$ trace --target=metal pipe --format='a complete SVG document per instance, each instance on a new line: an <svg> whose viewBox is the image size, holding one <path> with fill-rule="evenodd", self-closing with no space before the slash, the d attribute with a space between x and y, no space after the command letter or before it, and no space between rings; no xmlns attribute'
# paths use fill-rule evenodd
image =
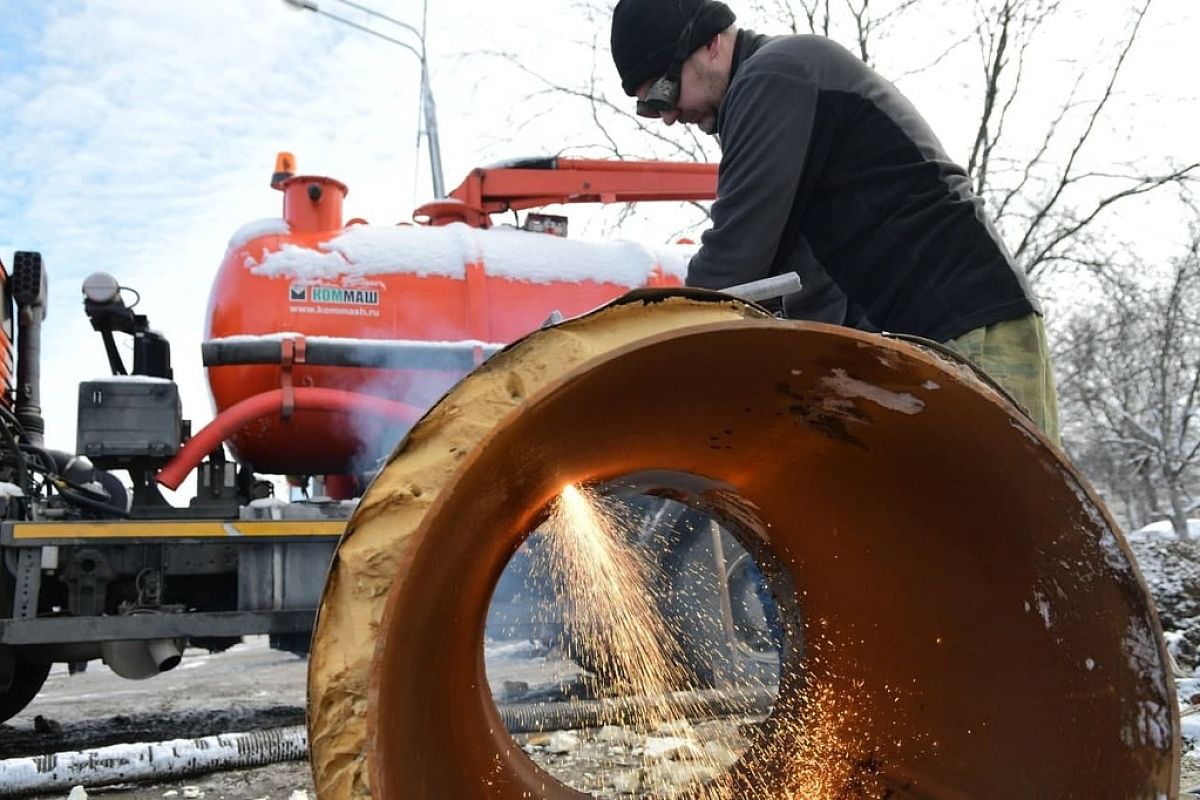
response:
<svg viewBox="0 0 1200 800"><path fill-rule="evenodd" d="M802 289L802 283L797 273L790 272L785 274L765 278L737 285L720 290L724 293L748 302L758 302L798 292Z"/></svg>
<svg viewBox="0 0 1200 800"><path fill-rule="evenodd" d="M778 690L765 687L746 687L739 689L678 692L665 697L651 697L637 696L595 700L548 703L517 703L496 705L509 734L589 728L605 725L622 725L633 719L644 718L644 710L665 707L686 709L690 721L738 715L755 716L770 713Z"/></svg>
<svg viewBox="0 0 1200 800"><path fill-rule="evenodd" d="M429 79L424 30L427 17L427 2L423 10L422 30L350 0L336 0L372 17L380 19L403 28L416 36L420 45L419 50L410 44L323 9L313 0L284 0L285 3L297 9L311 11L368 34L387 41L408 50L418 57L421 67L421 104L425 125L425 132L429 147L432 188L435 196L441 198L446 196L445 191L436 116L436 110Z"/></svg>
<svg viewBox="0 0 1200 800"><path fill-rule="evenodd" d="M184 640L178 639L156 639L152 640L118 640L103 642L101 648L103 661L113 672L123 678L131 680L142 680L156 676L162 672L169 671L179 664L182 656Z"/></svg>
<svg viewBox="0 0 1200 800"><path fill-rule="evenodd" d="M304 363L309 366L324 366L389 369L438 370L467 372L478 366L481 357L486 358L500 349L501 345L472 342L439 344L381 340L377 341L342 339L306 338ZM264 337L258 338L238 337L232 340L211 340L201 344L203 366L210 367L263 364L281 364L284 343L278 338Z"/></svg>
<svg viewBox="0 0 1200 800"><path fill-rule="evenodd" d="M307 737L303 725L284 728L150 743L124 744L79 751L7 759L0 761L0 797L15 797L64 791L78 785L93 787L140 781L161 780L288 761L304 760L308 753Z"/></svg>
<svg viewBox="0 0 1200 800"><path fill-rule="evenodd" d="M0 760L0 798L50 793L81 785L89 788L124 783L168 779L308 758L308 744L305 726L290 727L159 742L121 744L92 749ZM497 708L511 734L593 727L611 722L617 725L641 707L662 702L663 698L633 697L607 700L538 704L499 704ZM672 704L694 710L696 720L732 715L755 715L769 712L775 692L760 688L740 691L712 691L675 693L669 698Z"/></svg>
<svg viewBox="0 0 1200 800"><path fill-rule="evenodd" d="M446 196L442 166L435 103L429 81L427 65L424 54L424 43L422 39L422 107L425 120L426 136L429 147L429 153L432 181L432 187L435 197L441 198Z"/></svg>
<svg viewBox="0 0 1200 800"><path fill-rule="evenodd" d="M724 632L723 642L729 648L726 652L720 653L713 659L714 665L713 673L718 686L725 687L737 676L732 675L734 661L731 649L736 647L739 637L734 618L728 578L728 571L722 539L722 529L719 523L714 519L709 521L709 533L717 579L716 583L722 628Z"/></svg>

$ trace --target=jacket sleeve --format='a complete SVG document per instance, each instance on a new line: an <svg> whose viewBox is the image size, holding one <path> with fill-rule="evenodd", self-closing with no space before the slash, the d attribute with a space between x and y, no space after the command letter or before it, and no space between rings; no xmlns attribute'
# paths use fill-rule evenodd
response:
<svg viewBox="0 0 1200 800"><path fill-rule="evenodd" d="M713 227L702 235L702 246L689 262L686 284L718 290L770 275L784 229L794 206L813 129L818 93L815 83L803 77L769 69L747 71L748 63L731 85L722 108L721 136L724 149L719 168L717 198L712 207Z"/></svg>

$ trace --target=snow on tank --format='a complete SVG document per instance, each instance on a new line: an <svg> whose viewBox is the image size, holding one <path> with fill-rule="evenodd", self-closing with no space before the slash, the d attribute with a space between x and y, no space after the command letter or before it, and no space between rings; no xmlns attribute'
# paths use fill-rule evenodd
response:
<svg viewBox="0 0 1200 800"><path fill-rule="evenodd" d="M217 413L279 389L292 405L242 427L230 439L238 457L264 473L337 474L359 471L389 450L405 429L394 420L363 422L350 399L343 410L305 408L304 397L308 389L333 389L352 397L375 397L423 410L498 347L542 325L555 311L567 317L586 312L635 287L682 285L693 245L648 246L630 241L578 241L506 227L491 227L490 214L559 202L616 202L643 199L711 199L715 191L715 165L543 160L534 166L476 170L451 196L418 210L431 225L376 226L357 219L343 224L342 206L348 187L328 177L276 174L271 183L284 194L282 218L252 222L234 234L211 290L205 342L246 339L278 341L278 362L205 363ZM394 347L386 369L346 365L345 351L387 341L415 357L396 366ZM313 364L313 355L336 346L339 366ZM422 342L453 357L424 359ZM499 198L492 186L509 193Z"/></svg>

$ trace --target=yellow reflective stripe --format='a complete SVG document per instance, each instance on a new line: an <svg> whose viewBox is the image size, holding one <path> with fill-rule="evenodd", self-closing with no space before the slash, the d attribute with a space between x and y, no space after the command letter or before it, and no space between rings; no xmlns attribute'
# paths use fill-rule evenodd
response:
<svg viewBox="0 0 1200 800"><path fill-rule="evenodd" d="M340 536L345 530L346 520L328 520L230 521L212 520L208 521L123 521L15 523L12 528L14 540L47 539L199 538L317 536Z"/></svg>

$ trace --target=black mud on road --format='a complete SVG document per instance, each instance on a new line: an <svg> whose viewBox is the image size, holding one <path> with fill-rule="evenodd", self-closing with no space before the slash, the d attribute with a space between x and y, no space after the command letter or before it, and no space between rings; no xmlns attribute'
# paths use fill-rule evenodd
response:
<svg viewBox="0 0 1200 800"><path fill-rule="evenodd" d="M212 736L225 733L300 725L304 724L305 714L302 706L276 705L259 708L240 708L154 712L119 713L109 717L63 722L37 715L34 719L32 732L24 726L0 725L0 759L97 748L117 744Z"/></svg>

